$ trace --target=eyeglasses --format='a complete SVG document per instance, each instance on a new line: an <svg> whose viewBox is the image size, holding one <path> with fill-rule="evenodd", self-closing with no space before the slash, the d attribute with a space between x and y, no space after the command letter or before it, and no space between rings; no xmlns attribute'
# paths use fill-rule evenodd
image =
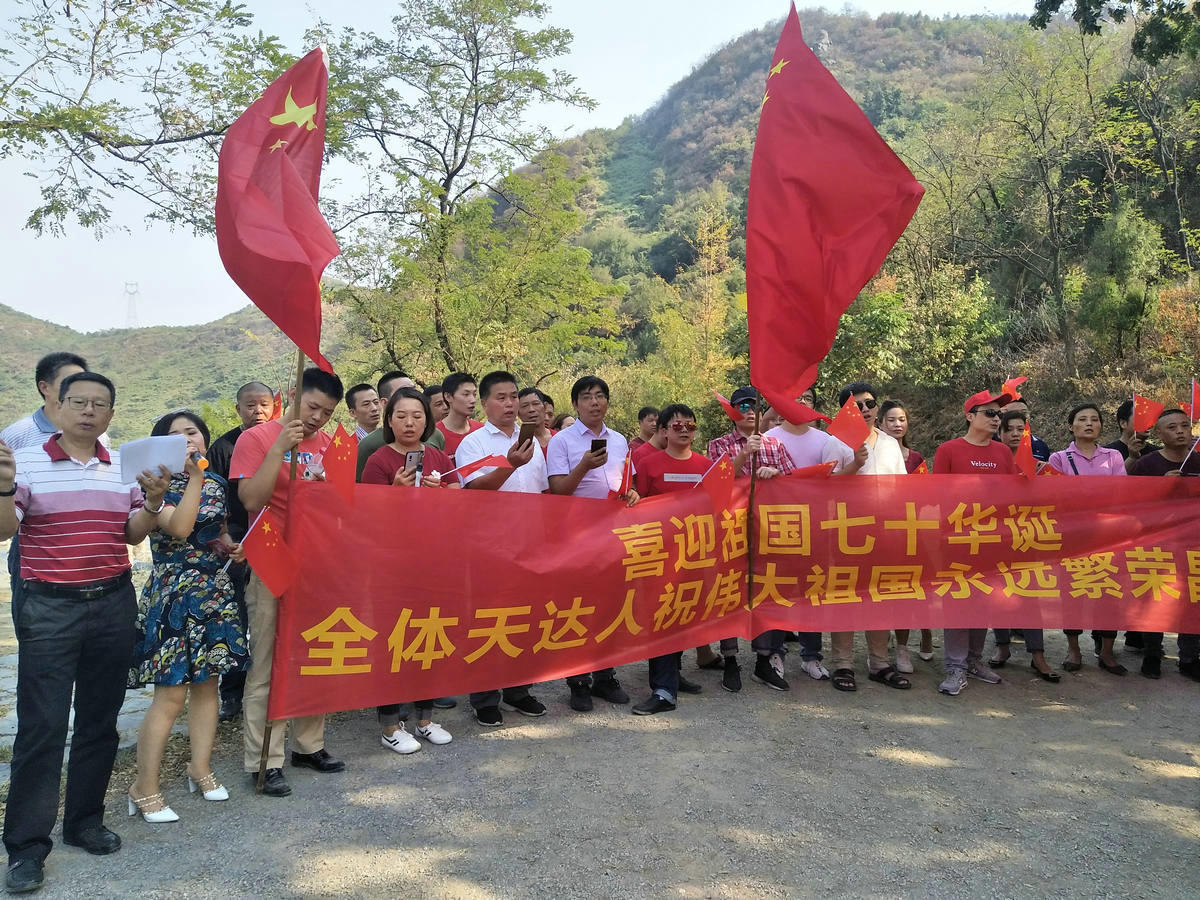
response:
<svg viewBox="0 0 1200 900"><path fill-rule="evenodd" d="M856 404L860 411L864 411L877 408L877 401L874 399L866 399L868 400L856 401Z"/></svg>
<svg viewBox="0 0 1200 900"><path fill-rule="evenodd" d="M977 409L973 411L984 415L989 418L999 418L1001 415L1001 411L996 409Z"/></svg>
<svg viewBox="0 0 1200 900"><path fill-rule="evenodd" d="M65 405L74 410L80 411L90 406L98 412L103 412L112 408L112 403L109 401L92 399L80 397L68 397L64 399Z"/></svg>
<svg viewBox="0 0 1200 900"><path fill-rule="evenodd" d="M685 422L675 421L670 424L670 428L676 432L683 432L694 433L697 429L696 423L692 422Z"/></svg>
<svg viewBox="0 0 1200 900"><path fill-rule="evenodd" d="M755 402L751 400L744 400L736 403L736 408L740 411L745 412L755 408Z"/></svg>

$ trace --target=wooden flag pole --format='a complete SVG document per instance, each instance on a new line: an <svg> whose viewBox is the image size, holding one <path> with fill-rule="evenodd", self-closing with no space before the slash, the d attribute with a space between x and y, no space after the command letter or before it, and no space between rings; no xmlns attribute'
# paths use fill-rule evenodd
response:
<svg viewBox="0 0 1200 900"><path fill-rule="evenodd" d="M759 454L757 450L751 456L751 472L748 497L747 517L748 547L747 558L748 562L747 581L747 609L753 611L754 572L757 540L756 539L757 530L755 526L754 511L755 494L756 490ZM761 394L758 394L755 406L755 425L753 433L758 434L760 430L761 418ZM738 473L734 472L735 479Z"/></svg>
<svg viewBox="0 0 1200 900"><path fill-rule="evenodd" d="M302 389L302 382L305 366L304 351L297 349L296 375L292 400L288 408L288 419L299 419L300 400ZM256 793L262 794L264 788L266 767L273 728L273 722L268 718L265 723L256 784ZM292 519L292 500L294 484L297 478L299 452L297 447L291 451L287 513L284 522L284 537L285 543L290 536L290 527ZM277 600L274 646L279 647L278 621L278 597ZM269 709L271 678L268 682L267 707Z"/></svg>

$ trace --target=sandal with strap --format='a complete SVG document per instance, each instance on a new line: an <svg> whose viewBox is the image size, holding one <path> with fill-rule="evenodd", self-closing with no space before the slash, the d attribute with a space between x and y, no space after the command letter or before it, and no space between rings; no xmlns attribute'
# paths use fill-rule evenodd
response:
<svg viewBox="0 0 1200 900"><path fill-rule="evenodd" d="M857 688L854 671L850 669L843 668L834 670L831 676L831 680L834 688L840 691L849 692L857 691Z"/></svg>
<svg viewBox="0 0 1200 900"><path fill-rule="evenodd" d="M160 792L145 797L135 798L131 794L127 794L128 806L128 816L133 816L140 813L146 823L157 824L175 822L179 820L179 816L165 803L164 795Z"/></svg>
<svg viewBox="0 0 1200 900"><path fill-rule="evenodd" d="M191 775L187 775L188 788L190 793L195 793L197 789L201 790L203 798L207 801L225 801L229 799L228 790L217 780L215 773L211 772L198 779L193 779Z"/></svg>
<svg viewBox="0 0 1200 900"><path fill-rule="evenodd" d="M911 688L911 682L903 676L892 666L888 666L876 672L869 673L869 679L876 682L898 689L907 689Z"/></svg>

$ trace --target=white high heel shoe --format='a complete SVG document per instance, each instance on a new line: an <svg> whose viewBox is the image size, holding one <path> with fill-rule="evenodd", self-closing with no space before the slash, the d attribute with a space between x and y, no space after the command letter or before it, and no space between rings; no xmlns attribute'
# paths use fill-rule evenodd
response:
<svg viewBox="0 0 1200 900"><path fill-rule="evenodd" d="M159 824L179 821L179 817L165 802L164 795L160 792L149 796L135 799L131 794L127 795L128 805L128 816L133 816L140 813L146 823ZM149 811L144 808L161 802L161 808Z"/></svg>
<svg viewBox="0 0 1200 900"><path fill-rule="evenodd" d="M188 774L187 778L189 793L195 793L199 788L205 801L225 801L229 799L229 795L227 789L217 781L215 774L211 772L197 781Z"/></svg>

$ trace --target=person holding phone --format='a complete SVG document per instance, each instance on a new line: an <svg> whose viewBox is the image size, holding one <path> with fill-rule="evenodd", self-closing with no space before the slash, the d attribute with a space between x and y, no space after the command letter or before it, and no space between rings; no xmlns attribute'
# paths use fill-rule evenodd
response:
<svg viewBox="0 0 1200 900"><path fill-rule="evenodd" d="M418 388L398 388L388 400L382 422L385 444L368 459L360 483L433 489L462 487L456 476L442 477L455 467L445 453L425 443L436 428L428 399ZM421 750L421 744L405 727L401 717L401 703L378 706L377 713L382 730L381 745L393 751L405 755ZM416 735L437 746L453 741L450 733L432 720L433 698L414 701L417 718Z"/></svg>
<svg viewBox="0 0 1200 900"><path fill-rule="evenodd" d="M629 452L624 436L608 428L604 422L609 406L609 387L598 376L588 375L577 380L572 386L571 397L577 419L572 425L561 430L551 439L547 454L547 471L550 491L556 494L607 500L609 491L620 491L625 461ZM570 677L566 680L571 692L570 703L572 709L583 712L592 710L594 695L618 704L629 703L629 696L620 686L613 668L609 668ZM632 507L640 496L632 487L619 498Z"/></svg>
<svg viewBox="0 0 1200 900"><path fill-rule="evenodd" d="M461 467L491 456L505 456L513 468L486 467L465 476L466 488L474 490L490 490L539 494L548 490L545 458L538 446L537 431L544 426L540 397L529 388L519 391L515 376L505 371L494 371L484 376L479 383L479 393L486 419L481 427L464 438L458 448L456 461ZM541 717L547 708L531 694L529 684L471 693L470 700L477 722L486 727L497 727L503 724L502 707L529 717ZM527 422L518 429L516 422L518 410ZM536 399L536 408L529 404L528 397Z"/></svg>

